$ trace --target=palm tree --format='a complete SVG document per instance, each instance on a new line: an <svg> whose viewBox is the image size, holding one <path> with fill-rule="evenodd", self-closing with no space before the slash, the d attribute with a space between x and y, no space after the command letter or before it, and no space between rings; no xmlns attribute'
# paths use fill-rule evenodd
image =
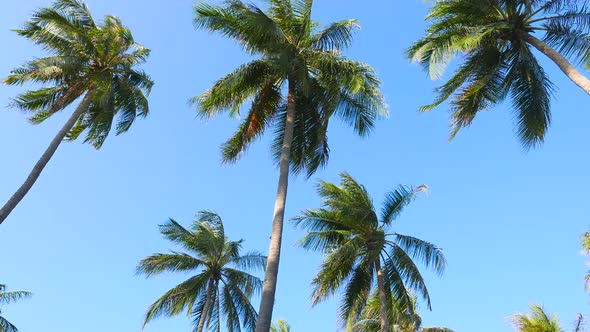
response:
<svg viewBox="0 0 590 332"><path fill-rule="evenodd" d="M349 60L340 53L351 44L353 30L358 27L357 20L345 20L334 23L321 30L316 29L320 25L311 19L312 0L268 0L270 7L267 13L253 5L247 5L237 0L227 0L222 7L201 3L196 6L195 23L197 27L220 33L235 40L256 59L240 67L220 80L210 89L203 94L193 98L201 117L208 118L228 109L231 115L239 114L241 106L251 99L250 109L237 131L222 147L222 160L227 163L236 161L255 139L261 136L267 128L274 127L273 155L279 167L279 179L274 209L270 245L256 332L268 332L270 328L279 266L284 214L290 170L295 173L305 171L309 177L320 167L327 163L329 153L327 134L329 120L335 115L351 126L358 135L365 136L370 132L376 119L386 115L385 106L379 90L380 83L373 69L365 63Z"/></svg>
<svg viewBox="0 0 590 332"><path fill-rule="evenodd" d="M312 299L314 305L334 294L339 288L344 288L343 299L340 308L342 320L346 321L364 308L376 279L378 293L380 304L380 326L382 332L389 332L389 305L394 300L407 309L411 307L411 297L405 287L414 290L431 306L428 290L414 260L420 261L427 267L439 273L443 272L446 262L441 250L433 244L413 237L389 231L392 223L415 197L418 192L428 190L424 185L414 188L403 186L387 194L379 218L376 212L371 198L366 189L348 174L340 173L340 186L320 180L317 191L323 199L323 208L304 211L301 216L294 218L296 225L309 232L299 243L306 249L321 252L326 255L319 272L314 279Z"/></svg>
<svg viewBox="0 0 590 332"><path fill-rule="evenodd" d="M542 143L551 120L550 101L554 86L537 59L532 49L537 50L554 62L566 76L590 95L590 81L580 73L572 63L588 62L590 58L590 8L585 1L553 0L444 0L435 1L426 20L430 22L425 35L408 49L408 56L422 65L429 73L432 78L440 78L448 62L458 54L462 55L462 64L445 84L435 90L438 95L432 104L421 107L421 111L429 111L451 97L451 139L460 129L470 125L478 112L490 108L510 96L515 113L516 132L525 149Z"/></svg>
<svg viewBox="0 0 590 332"><path fill-rule="evenodd" d="M581 240L582 248L584 253L588 256L590 256L590 232L586 232L582 235ZM590 291L590 270L586 272L585 279L585 286L587 291Z"/></svg>
<svg viewBox="0 0 590 332"><path fill-rule="evenodd" d="M411 304L409 308L401 305L393 298L389 310L389 321L393 323L393 330L397 332L453 332L453 330L442 327L422 327L422 319L416 308L417 304L417 298L413 293L411 296ZM346 331L350 332L380 332L380 304L378 292L374 291L365 307L361 311L359 315L355 315L349 320Z"/></svg>
<svg viewBox="0 0 590 332"><path fill-rule="evenodd" d="M37 125L79 99L79 104L38 161L23 184L0 210L0 223L2 223L32 187L44 168L63 140L74 140L86 131L85 141L91 144L97 149L101 147L116 121L116 135L127 131L137 117L145 117L148 113L147 97L153 84L147 73L133 68L147 59L150 51L135 42L130 30L122 24L120 20L113 16L106 16L102 23L96 24L87 6L79 0L56 0L52 8L43 8L34 13L31 19L17 33L42 46L51 55L30 61L13 71L3 82L13 85L19 85L30 82L41 83L45 87L23 93L14 99L13 106L27 112L33 112L30 121Z"/></svg>
<svg viewBox="0 0 590 332"><path fill-rule="evenodd" d="M512 317L512 322L515 328L519 332L563 332L558 319L556 315L548 315L541 306L535 305L530 305L531 315L522 314L518 314ZM582 324L576 324L576 332L578 332L579 327ZM577 321L581 323L580 316L579 316Z"/></svg>
<svg viewBox="0 0 590 332"><path fill-rule="evenodd" d="M24 291L6 291L6 287L4 284L0 284L0 304L2 305L9 304L16 301L21 299L30 297L31 293ZM6 319L1 316L1 309L0 312L0 332L18 332L17 328Z"/></svg>
<svg viewBox="0 0 590 332"><path fill-rule="evenodd" d="M258 314L250 303L251 295L260 291L262 280L244 271L263 269L267 259L258 253L250 252L243 255L239 254L244 240L230 241L226 237L220 216L212 212L200 211L190 229L186 229L171 218L166 224L160 225L160 231L164 237L183 248L186 252L172 252L168 254L159 253L143 259L137 267L137 273L150 277L166 271L177 272L199 271L198 273L167 292L151 305L146 315L144 325L158 316L174 316L186 310L192 316L196 332L202 332L205 327L211 326L211 330L220 330L220 316L224 315L228 331L241 331L242 326L248 331L253 331Z"/></svg>
<svg viewBox="0 0 590 332"><path fill-rule="evenodd" d="M290 325L284 320L278 320L277 323L272 325L270 329L270 332L290 332Z"/></svg>

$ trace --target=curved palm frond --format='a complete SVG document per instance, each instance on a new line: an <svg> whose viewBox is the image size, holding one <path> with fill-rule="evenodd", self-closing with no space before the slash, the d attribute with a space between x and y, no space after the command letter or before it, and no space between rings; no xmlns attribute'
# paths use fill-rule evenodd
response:
<svg viewBox="0 0 590 332"><path fill-rule="evenodd" d="M205 262L187 254L177 252L173 252L170 254L156 254L141 260L136 271L137 274L144 274L148 277L159 274L163 272L167 272L188 271L193 270L205 265Z"/></svg>
<svg viewBox="0 0 590 332"><path fill-rule="evenodd" d="M7 320L1 316L0 317L0 331L5 332L18 332L18 329L11 323Z"/></svg>
<svg viewBox="0 0 590 332"><path fill-rule="evenodd" d="M396 217L400 215L404 207L411 203L416 196L420 191L428 192L428 188L425 184L414 188L401 185L397 189L386 194L386 195L381 212L381 220L386 224L390 224Z"/></svg>

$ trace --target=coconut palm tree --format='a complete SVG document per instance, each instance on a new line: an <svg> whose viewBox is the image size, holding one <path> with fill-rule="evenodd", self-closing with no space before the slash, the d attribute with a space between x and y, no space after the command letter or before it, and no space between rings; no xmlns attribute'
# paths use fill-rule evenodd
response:
<svg viewBox="0 0 590 332"><path fill-rule="evenodd" d="M525 149L542 143L551 120L550 101L554 86L532 50L537 50L556 64L567 77L590 95L590 81L577 70L574 64L587 63L590 58L590 8L586 1L552 0L444 0L435 1L426 19L430 24L424 36L409 48L408 56L422 65L429 73L432 78L440 78L448 62L457 55L461 55L462 63L446 83L435 90L438 95L432 104L421 107L421 111L429 111L450 98L452 139L460 129L470 125L479 111L485 110L501 102L509 96L515 113L516 132Z"/></svg>
<svg viewBox="0 0 590 332"><path fill-rule="evenodd" d="M557 316L547 314L541 306L535 305L530 305L531 313L532 314L528 315L522 313L513 316L511 320L515 328L519 332L563 332ZM575 330L579 330L577 326ZM582 324L575 324L578 326ZM578 318L579 321L580 315Z"/></svg>
<svg viewBox="0 0 590 332"><path fill-rule="evenodd" d="M272 325L270 331L271 332L290 332L290 325L284 320L278 320L277 323Z"/></svg>
<svg viewBox="0 0 590 332"><path fill-rule="evenodd" d="M42 88L22 93L14 99L13 106L24 111L32 113L30 120L33 124L39 124L78 100L78 105L37 162L23 184L0 210L0 223L2 223L32 187L46 165L64 139L75 140L85 131L85 142L92 144L96 149L100 148L114 125L116 134L126 132L137 117L145 117L148 113L147 97L153 84L146 72L133 68L146 61L150 51L136 43L129 29L116 17L107 15L102 23L95 22L87 6L80 0L56 0L52 7L38 10L24 26L16 32L39 45L51 55L46 57L34 59L13 70L4 82L13 86L31 82L43 84Z"/></svg>
<svg viewBox="0 0 590 332"><path fill-rule="evenodd" d="M585 232L582 236L581 241L583 252L588 256L590 256L590 232ZM585 279L585 286L587 291L590 291L590 270L586 272Z"/></svg>
<svg viewBox="0 0 590 332"><path fill-rule="evenodd" d="M330 24L325 29L318 29L319 24L311 19L312 0L269 0L268 12L236 0L228 0L221 6L213 6L202 3L196 6L195 23L197 27L220 33L236 41L255 58L218 81L211 89L193 99L202 118L209 118L223 111L229 111L230 115L239 114L242 106L251 100L249 111L235 134L222 146L222 158L224 162L235 162L255 139L260 137L269 127L274 127L274 140L272 144L272 152L279 169L278 189L275 201L269 252L256 332L268 332L271 324L278 272L289 172L306 172L308 176L327 163L329 152L327 137L328 123L334 114L350 126L358 135L365 136L370 132L376 119L386 115L385 106L379 90L380 83L373 69L365 63L349 60L340 53L351 44L353 30L358 27L357 20L346 20Z"/></svg>
<svg viewBox="0 0 590 332"><path fill-rule="evenodd" d="M153 319L162 316L174 316L184 311L193 317L196 332L201 332L207 327L219 331L221 315L225 318L228 332L241 331L242 326L247 331L253 331L256 322L257 314L250 302L250 297L261 290L262 280L243 270L263 270L267 258L258 253L252 252L240 255L243 240L231 241L227 239L220 216L212 212L200 211L190 229L185 228L172 219L160 226L160 231L164 237L181 247L185 252L158 253L142 260L137 267L137 273L150 277L165 272L183 272L196 271L196 274L167 292L151 305L146 315L144 325Z"/></svg>
<svg viewBox="0 0 590 332"><path fill-rule="evenodd" d="M6 287L4 284L0 284L0 305L10 304L11 303L17 301L21 299L30 297L31 293L24 291L6 291ZM0 332L18 332L17 328L6 319L1 316L1 309L0 312Z"/></svg>
<svg viewBox="0 0 590 332"><path fill-rule="evenodd" d="M304 248L325 253L325 258L313 282L312 301L314 305L334 294L339 289L344 288L340 309L342 321L346 321L366 306L371 290L376 283L380 304L380 326L382 332L390 332L389 313L389 306L394 300L405 308L411 308L411 297L406 288L414 290L431 306L428 291L423 278L416 265L415 260L439 273L443 272L446 262L441 250L433 244L416 238L390 231L392 224L399 216L405 207L415 198L416 194L427 189L424 185L415 188L403 186L387 194L379 218L367 190L348 174L340 173L340 186L320 180L317 191L323 202L323 208L305 211L299 216L294 218L296 225L309 233L299 242Z"/></svg>
<svg viewBox="0 0 590 332"><path fill-rule="evenodd" d="M391 322L393 331L400 332L453 332L453 330L442 327L426 327L422 326L422 319L417 310L417 297L411 293L411 304L410 308L400 305L394 298L389 308L389 322ZM375 289L372 295L365 306L361 311L359 315L354 315L349 320L346 331L351 332L380 332L380 303L378 293Z"/></svg>

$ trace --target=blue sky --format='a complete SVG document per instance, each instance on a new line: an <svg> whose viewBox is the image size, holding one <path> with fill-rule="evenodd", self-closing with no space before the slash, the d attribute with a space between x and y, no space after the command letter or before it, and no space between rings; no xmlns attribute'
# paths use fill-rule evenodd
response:
<svg viewBox="0 0 590 332"><path fill-rule="evenodd" d="M401 184L427 184L432 190L409 207L394 226L396 231L431 241L442 247L450 265L442 277L426 273L434 309L430 313L421 305L425 325L450 327L458 332L495 332L512 330L507 318L537 302L558 315L567 329L577 313L587 313L588 295L583 291L584 259L579 250L579 235L588 228L589 156L587 130L590 119L588 96L566 79L551 62L542 61L557 87L552 107L553 123L543 147L525 153L513 133L510 105L501 105L479 115L472 126L449 144L446 105L424 115L415 110L433 99L432 89L441 82L431 82L418 66L404 59L403 50L423 32L428 4L420 0L396 1L316 0L313 17L323 23L357 17L362 25L347 56L370 63L380 74L391 117L378 123L369 139L356 138L349 129L335 121L329 132L332 152L329 165L308 180L299 176L290 183L286 217L294 217L300 210L321 204L313 188L317 179L336 181L338 172L347 171L368 188L378 206L385 192ZM220 165L219 146L236 128L239 120L222 117L206 122L198 120L186 100L210 87L214 81L248 59L233 42L192 28L192 0L156 1L87 0L96 18L115 13L131 28L137 41L153 51L145 68L157 83L150 98L151 112L148 118L137 122L128 134L110 137L99 152L79 141L62 145L30 193L0 228L0 281L12 289L32 290L34 298L2 308L2 313L23 332L48 330L62 332L140 331L145 310L159 296L187 276L167 275L147 280L133 273L138 260L148 255L173 249L159 234L156 226L170 217L188 225L198 210L209 209L221 214L231 239L244 238L246 250L267 251L277 174L270 157L268 136L258 141L236 165ZM288 319L294 331L337 331L336 298L311 309L309 284L322 258L294 246L303 233L288 225L286 229L274 318ZM64 121L70 108L39 126L29 125L24 114L4 106L0 112L0 200L5 201L16 189ZM26 60L43 54L39 48L9 31L23 23L34 9L51 4L48 0L5 1L0 12L0 39L4 46L0 56L1 77ZM191 323L185 316L157 320L145 327L145 332L188 331ZM10 99L25 88L0 86L0 105L8 105Z"/></svg>

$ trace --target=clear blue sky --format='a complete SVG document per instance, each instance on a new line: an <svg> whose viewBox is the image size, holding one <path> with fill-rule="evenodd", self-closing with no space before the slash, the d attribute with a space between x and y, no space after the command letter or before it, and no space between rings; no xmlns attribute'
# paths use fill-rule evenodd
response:
<svg viewBox="0 0 590 332"><path fill-rule="evenodd" d="M590 116L588 97L560 74L552 63L543 62L558 88L553 101L553 123L543 147L526 153L513 135L512 117L508 104L479 115L471 128L460 133L453 142L447 143L448 121L445 105L428 114L418 114L417 107L433 100L432 88L442 82L431 82L418 66L405 61L402 51L422 33L428 4L419 0L395 1L316 0L314 18L324 23L346 18L358 18L362 26L348 55L371 64L379 72L391 114L390 119L379 122L372 137L362 140L335 121L330 129L331 157L328 167L307 180L302 177L291 179L286 217L320 204L313 187L316 179L337 180L338 172L346 170L368 187L378 205L386 191L400 184L428 184L432 191L408 208L395 226L398 231L428 240L442 247L450 265L443 277L426 274L434 309L429 313L422 304L425 325L446 326L458 332L486 332L511 331L506 318L533 303L544 304L549 311L559 314L566 328L578 312L587 313L588 296L582 288L586 267L579 246L579 235L588 228L589 142L587 135ZM150 303L186 276L173 274L147 280L133 274L137 261L150 254L173 249L158 234L157 225L172 217L187 225L199 209L212 209L223 216L230 238L244 238L246 250L267 251L277 174L270 157L268 136L261 140L234 166L221 166L218 147L235 129L239 121L221 117L206 123L198 120L186 101L246 60L245 54L231 41L192 28L192 0L152 1L87 0L96 18L115 13L131 28L137 40L153 51L146 68L156 82L150 101L151 116L136 123L129 133L110 138L99 152L79 141L62 145L30 193L0 228L0 281L10 288L34 291L34 298L2 308L2 313L24 332L43 331L70 332L140 331L143 315ZM295 332L337 330L335 300L310 308L310 282L321 259L293 245L303 234L287 225L274 317L289 320ZM31 126L23 113L4 107L0 113L0 199L3 203L17 188L63 122L68 110L39 126ZM3 1L0 13L0 76L4 76L26 60L43 54L39 48L9 31L24 22L35 8L50 5L50 0ZM189 331L190 320L183 316L150 323L144 331ZM24 88L0 86L0 106Z"/></svg>

